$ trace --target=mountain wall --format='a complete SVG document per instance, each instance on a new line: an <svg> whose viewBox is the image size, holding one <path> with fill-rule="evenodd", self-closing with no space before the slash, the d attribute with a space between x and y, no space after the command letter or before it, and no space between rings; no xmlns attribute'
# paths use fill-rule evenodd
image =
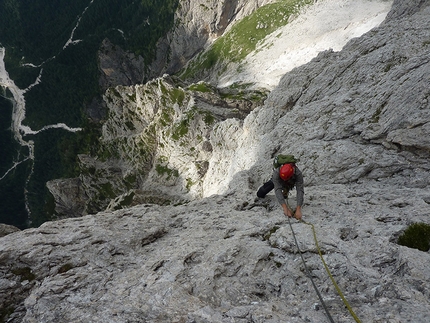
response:
<svg viewBox="0 0 430 323"><path fill-rule="evenodd" d="M193 0L189 1L181 1L175 16L176 26L158 43L157 57L155 61L151 66L152 76L158 76L164 73L172 74L177 72L186 65L187 62L208 46L216 39L221 36L236 22L252 13L257 9L265 5L275 2L274 0L255 0L251 1L241 0L226 0L222 1L208 0Z"/></svg>
<svg viewBox="0 0 430 323"><path fill-rule="evenodd" d="M202 55L197 55L188 65L197 64L206 55L212 55L214 47L223 44L223 48L230 48L228 44L246 45L240 33L242 29L247 33L250 27L263 30L267 37L238 64L228 58L238 50L236 48L224 53L221 59L209 69L203 69L202 75L212 75L203 82L194 83L170 76L159 78L141 85L111 87L105 92L104 103L108 110L107 119L104 123L100 146L96 155L80 157L81 170L79 178L49 181L48 186L56 201L56 211L59 217L69 217L144 203L177 203L222 192L238 171L251 167L259 153L251 152L255 147L260 145L258 137L250 138L250 142L243 141L240 130L243 119L254 109L262 104L268 93L281 78L281 74L311 59L323 48L339 48L356 35L379 24L390 8L392 2L338 0L334 2L323 1L310 5L310 1L297 1L303 6L300 10L291 5L279 4L263 7L257 10L258 2L250 10L251 14L216 40ZM183 28L182 37L188 37L192 26L205 26L201 19L207 22L222 14L202 9L202 4L194 6L193 19L187 16L191 11L186 10L184 21L191 20L192 24L179 24L175 30ZM269 33L276 25L265 24L269 15L278 15L281 8L283 18L279 24L279 28ZM227 165L230 158L235 160L246 159L239 165L230 166L219 172L216 165ZM308 55L304 58L292 44L295 38L299 48L308 47ZM248 146L237 156L233 157L231 148L237 145ZM274 72L266 67L270 60L275 68ZM116 76L109 84L114 85L122 77ZM335 12L329 20L323 12ZM228 132L228 139L216 138ZM288 54L279 56L280 49ZM319 28L323 19L325 25L323 29ZM259 66L266 71L257 72ZM226 77L231 86L226 86ZM176 51L172 48L165 52ZM113 70L121 71L120 67ZM215 76L222 74L219 79Z"/></svg>
<svg viewBox="0 0 430 323"><path fill-rule="evenodd" d="M398 245L397 239L411 223L430 223L429 156L430 115L429 92L430 3L418 0L395 0L384 22L365 34L348 42L341 51L325 50L308 63L289 71L270 93L239 90L227 93L206 83L186 84L172 76L161 77L144 85L110 88L105 95L110 117L104 126L100 158L82 156L83 176L77 179L90 193L112 195L106 206L110 211L47 223L38 228L12 233L0 238L0 318L11 322L330 322L308 276L308 270L335 322L354 322L320 260L319 251L353 311L362 322L427 322L430 316L429 291L430 271L428 267L430 253ZM254 192L270 175L272 158L278 152L291 152L301 159L298 165L305 177L304 223L284 217L273 194L258 200ZM116 199L114 189L121 186L126 193ZM317 245L310 224L315 227ZM299 241L297 247L291 228ZM294 192L289 201L294 206Z"/></svg>

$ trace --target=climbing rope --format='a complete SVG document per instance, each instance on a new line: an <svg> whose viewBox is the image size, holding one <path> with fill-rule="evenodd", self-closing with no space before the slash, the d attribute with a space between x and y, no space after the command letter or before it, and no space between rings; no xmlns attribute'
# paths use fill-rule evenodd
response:
<svg viewBox="0 0 430 323"><path fill-rule="evenodd" d="M314 281L308 268L299 247L293 228L291 224L290 218L288 216L288 221L298 250L305 269L307 275L311 281L313 286L315 290L328 317L331 323L334 323L334 321L330 314L326 305Z"/></svg>
<svg viewBox="0 0 430 323"><path fill-rule="evenodd" d="M339 295L343 301L345 305L357 323L361 323L361 322L355 313L346 299L343 294L333 277L322 255L318 242L315 229L313 224L305 222L306 221L300 220L305 224L311 226L312 229L315 242L319 255L326 270L329 276ZM292 230L291 222L290 226ZM293 234L294 236L294 231ZM297 245L297 240L296 243Z"/></svg>

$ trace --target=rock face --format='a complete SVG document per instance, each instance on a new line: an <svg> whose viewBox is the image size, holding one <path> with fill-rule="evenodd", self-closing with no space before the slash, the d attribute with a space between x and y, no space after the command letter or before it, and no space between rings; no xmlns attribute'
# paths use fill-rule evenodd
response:
<svg viewBox="0 0 430 323"><path fill-rule="evenodd" d="M67 218L79 216L83 214L85 207L85 202L87 198L82 188L79 178L72 179L59 179L50 181L47 183L47 187L52 194L56 202L56 213Z"/></svg>
<svg viewBox="0 0 430 323"><path fill-rule="evenodd" d="M164 72L170 74L174 73L181 69L185 64L199 52L200 52L214 40L221 35L238 20L247 16L261 6L274 2L274 0L255 0L251 1L243 0L224 0L220 1L212 0L193 0L189 1L181 1L178 9L175 15L176 27L167 35L165 39L160 40L158 47L157 60L151 65L152 77L162 74Z"/></svg>
<svg viewBox="0 0 430 323"><path fill-rule="evenodd" d="M178 199L177 205L160 206L140 200L142 204L126 209L46 223L39 228L12 233L0 239L0 318L11 322L329 322L307 274L308 269L335 322L352 322L353 318L338 295L320 259L311 226L292 219L290 223L298 240L297 247L287 218L283 216L273 194L256 200L256 190L270 174L272 157L278 152L291 152L301 159L298 165L305 177L304 221L314 225L318 244L329 269L355 314L363 322L408 322L427 323L430 316L430 253L397 245L397 239L409 224L419 222L430 224L429 156L430 114L429 91L430 2L417 0L396 0L384 23L361 37L350 41L341 52L325 51L309 63L287 73L265 101L246 115L231 116L232 109L206 103L213 101L164 77L146 85L107 91L106 98L113 116L103 129L107 156L124 140L130 142L129 149L118 149L116 164L88 169L87 177L107 168L109 176L130 169L150 169L145 175L126 178L122 186L140 184L139 189L156 188L165 196L195 194L201 197L190 202ZM146 144L144 152L153 152L159 168L133 157L140 144ZM155 97L152 105L138 104L145 95ZM173 150L174 137L183 143L181 150ZM127 137L122 127L113 126L114 121L128 126ZM192 111L201 111L188 120L189 124L183 122ZM147 126L156 118L161 128ZM188 176L175 179L175 170ZM202 154L198 157L186 158L187 154ZM172 114L162 114L166 105ZM158 145L156 150L148 149L152 143ZM156 136L170 134L169 140ZM301 250L306 266L300 261ZM294 192L289 201L294 206ZM208 126L213 117L217 122Z"/></svg>
<svg viewBox="0 0 430 323"><path fill-rule="evenodd" d="M100 151L97 157L80 155L81 173L80 178L52 182L48 187L57 200L57 213L66 216L80 210L79 214L90 214L107 208L114 209L141 203L177 203L205 196L202 183L206 175L213 152L213 145L210 141L213 130L224 120L243 120L267 95L263 92L241 92L238 98L226 98L208 85L202 84L181 87L178 79L166 76L141 85L111 88L105 93L105 99L108 109L109 118L103 125ZM70 191L71 186L76 192L85 192L81 200L68 195L62 199L70 199L69 203L65 203L61 198L66 190Z"/></svg>
<svg viewBox="0 0 430 323"><path fill-rule="evenodd" d="M144 69L144 65L143 58L134 55L134 54L125 52L121 48L114 45L107 39L105 39L102 44L98 54L100 74L101 74L100 83L101 88L105 90L110 87L114 87L120 85L133 85L143 81Z"/></svg>
<svg viewBox="0 0 430 323"><path fill-rule="evenodd" d="M19 229L13 226L4 224L0 224L0 237L2 237L15 232L19 231Z"/></svg>
<svg viewBox="0 0 430 323"><path fill-rule="evenodd" d="M3 309L10 309L9 322L269 322L329 322L307 276L288 224L273 196L255 204L252 190L238 193L216 196L181 206L140 205L126 210L46 223L39 228L8 235L1 240L1 303ZM364 185L355 184L321 185L306 189L305 219L315 226L318 242L330 271L356 315L364 322L404 322L412 318L414 322L426 322L430 313L428 282L430 278L428 266L430 254L394 244L396 237L410 221L428 221L428 192L420 189L396 189L375 182ZM320 260L310 226L290 220L308 268L335 322L353 322L352 318L337 294Z"/></svg>

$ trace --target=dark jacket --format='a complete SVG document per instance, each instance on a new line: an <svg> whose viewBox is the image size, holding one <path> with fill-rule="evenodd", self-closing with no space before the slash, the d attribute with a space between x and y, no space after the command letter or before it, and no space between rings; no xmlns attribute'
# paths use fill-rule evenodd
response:
<svg viewBox="0 0 430 323"><path fill-rule="evenodd" d="M286 203L283 193L283 189L290 191L295 185L297 193L297 205L302 207L304 198L304 184L302 172L301 172L296 165L294 168L294 174L292 178L287 181L282 180L279 175L279 168L273 169L272 179L273 185L274 183L275 194L280 204Z"/></svg>

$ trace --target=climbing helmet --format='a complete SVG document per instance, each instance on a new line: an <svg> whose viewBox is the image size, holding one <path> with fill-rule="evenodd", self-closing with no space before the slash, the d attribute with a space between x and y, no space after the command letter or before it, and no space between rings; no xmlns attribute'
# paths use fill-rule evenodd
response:
<svg viewBox="0 0 430 323"><path fill-rule="evenodd" d="M283 165L282 165L279 170L279 173L282 180L286 181L290 179L294 174L294 168L293 164L288 163Z"/></svg>

